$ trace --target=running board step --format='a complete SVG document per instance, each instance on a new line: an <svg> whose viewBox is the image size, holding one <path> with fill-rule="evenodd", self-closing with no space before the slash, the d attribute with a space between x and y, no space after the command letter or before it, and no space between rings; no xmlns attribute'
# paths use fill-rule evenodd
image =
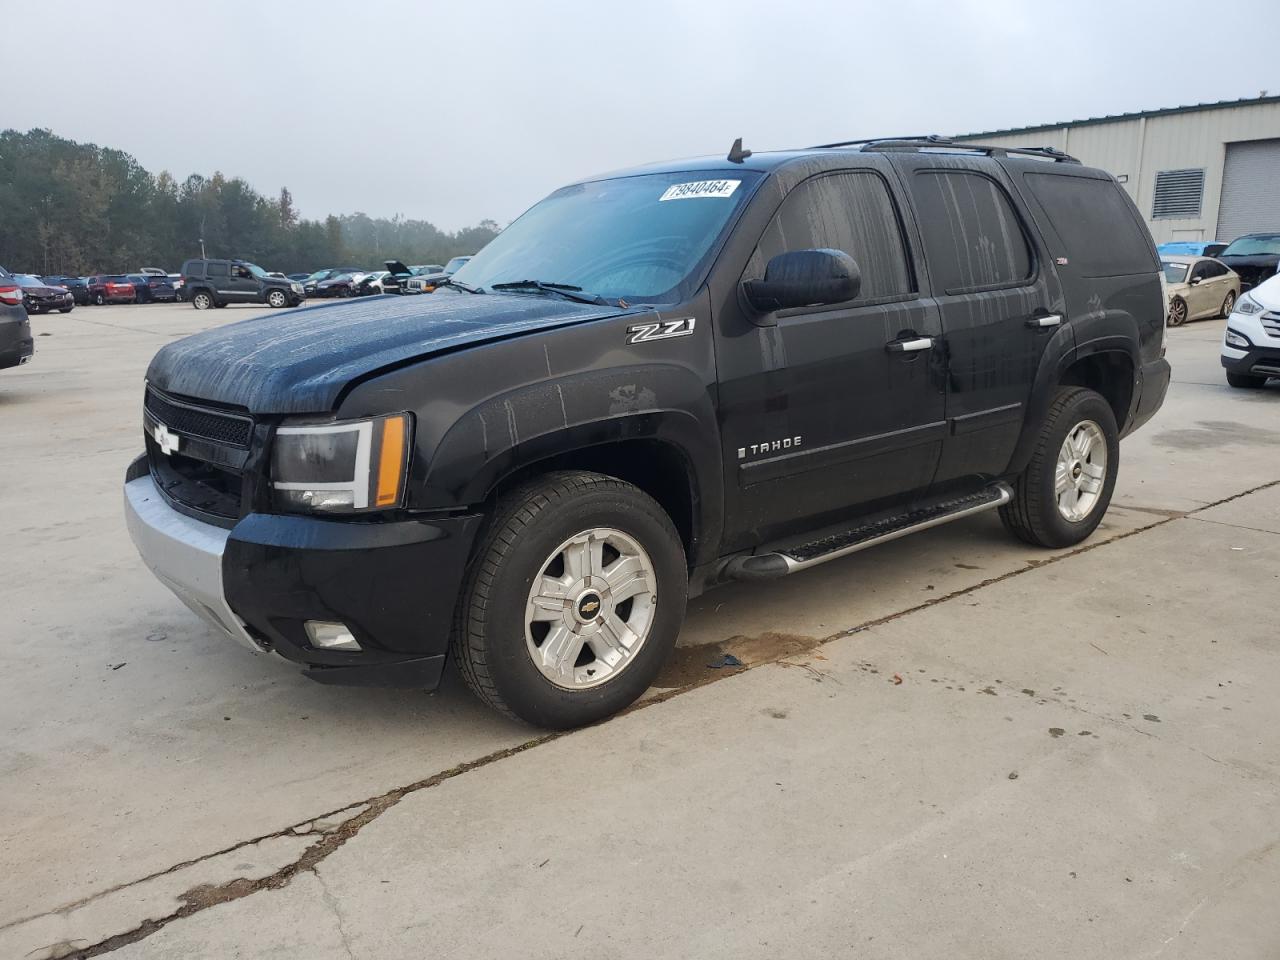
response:
<svg viewBox="0 0 1280 960"><path fill-rule="evenodd" d="M1002 506L1012 499L1012 490L1004 484L997 484L976 494L947 500L904 514L866 523L804 543L792 545L771 552L736 558L725 567L723 575L728 579L741 580L772 579L815 566L918 531Z"/></svg>

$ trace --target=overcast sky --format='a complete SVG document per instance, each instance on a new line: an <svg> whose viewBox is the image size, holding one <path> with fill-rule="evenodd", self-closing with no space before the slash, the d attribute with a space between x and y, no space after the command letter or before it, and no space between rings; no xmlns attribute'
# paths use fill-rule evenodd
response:
<svg viewBox="0 0 1280 960"><path fill-rule="evenodd" d="M124 149L153 171L238 174L268 195L287 185L305 217L362 211L374 216L407 215L453 230L489 218L505 224L554 187L580 177L642 162L726 151L736 135L757 150L876 135L971 132L1256 95L1264 88L1280 94L1280 18L1203 4L1004 0L887 0L820 3L695 0L480 2L221 2L207 3L3 0L0 127L47 127L62 136Z"/></svg>

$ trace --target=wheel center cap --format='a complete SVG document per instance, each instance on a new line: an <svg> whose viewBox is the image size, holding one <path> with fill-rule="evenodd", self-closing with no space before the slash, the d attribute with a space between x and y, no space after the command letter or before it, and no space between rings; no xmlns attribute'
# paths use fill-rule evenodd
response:
<svg viewBox="0 0 1280 960"><path fill-rule="evenodd" d="M581 596L578 600L575 608L578 619L584 622L592 621L600 615L603 605L600 595L589 591Z"/></svg>
<svg viewBox="0 0 1280 960"><path fill-rule="evenodd" d="M1082 465L1079 461L1075 461L1072 467L1071 473L1073 479L1079 479L1083 471Z"/></svg>

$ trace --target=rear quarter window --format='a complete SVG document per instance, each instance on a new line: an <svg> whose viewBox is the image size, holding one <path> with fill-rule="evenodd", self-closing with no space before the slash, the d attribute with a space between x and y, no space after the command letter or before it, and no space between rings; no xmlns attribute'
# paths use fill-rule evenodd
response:
<svg viewBox="0 0 1280 960"><path fill-rule="evenodd" d="M1058 174L1027 173L1024 178L1029 189L1041 206L1065 247L1064 253L1080 275L1088 277L1120 276L1154 272L1159 269L1150 236L1137 218L1130 203L1119 187L1110 180Z"/></svg>
<svg viewBox="0 0 1280 960"><path fill-rule="evenodd" d="M206 265L206 276L213 277L225 277L229 275L229 266L227 262L208 262Z"/></svg>

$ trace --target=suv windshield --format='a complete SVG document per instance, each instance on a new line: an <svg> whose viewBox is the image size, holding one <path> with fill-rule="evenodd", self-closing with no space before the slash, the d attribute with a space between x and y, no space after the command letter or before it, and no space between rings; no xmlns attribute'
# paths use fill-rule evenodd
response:
<svg viewBox="0 0 1280 960"><path fill-rule="evenodd" d="M1231 243L1219 256L1234 256L1273 255L1280 254L1280 235L1268 235L1252 237L1241 237Z"/></svg>
<svg viewBox="0 0 1280 960"><path fill-rule="evenodd" d="M674 302L694 292L686 287L693 283L733 215L742 205L760 174L743 170L724 178L697 171L644 175L584 183L562 188L544 199L515 221L457 272L456 279L475 288L529 280L578 287L593 294L636 302Z"/></svg>

